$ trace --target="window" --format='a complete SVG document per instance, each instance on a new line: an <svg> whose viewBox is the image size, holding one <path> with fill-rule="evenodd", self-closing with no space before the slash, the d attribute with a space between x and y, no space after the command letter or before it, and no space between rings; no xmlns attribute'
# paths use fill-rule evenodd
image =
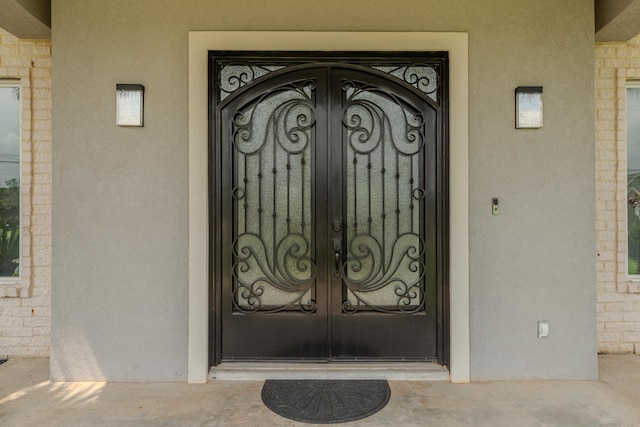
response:
<svg viewBox="0 0 640 427"><path fill-rule="evenodd" d="M0 279L19 276L20 246L20 115L21 110L20 95L20 80L0 80Z"/></svg>
<svg viewBox="0 0 640 427"><path fill-rule="evenodd" d="M628 206L627 220L628 242L628 275L640 275L640 81L636 82L629 82L626 89L627 107L626 115L627 129L627 194Z"/></svg>

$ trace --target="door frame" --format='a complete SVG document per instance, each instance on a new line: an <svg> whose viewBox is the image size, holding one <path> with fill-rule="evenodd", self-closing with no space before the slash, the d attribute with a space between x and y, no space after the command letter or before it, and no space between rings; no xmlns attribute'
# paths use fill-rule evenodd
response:
<svg viewBox="0 0 640 427"><path fill-rule="evenodd" d="M209 250L214 255L210 290L212 313L220 313L210 325L210 364L214 366L226 361L258 360L273 361L291 360L370 361L428 360L448 365L448 262L446 245L448 241L448 185L447 181L448 137L448 54L444 52L231 52L210 51L211 130L209 156L210 184L223 197L210 200L211 228L209 241L216 242L220 232L222 245L215 245ZM416 108L425 122L424 145L415 156L421 161L419 183L429 196L416 203L422 213L418 228L424 240L425 273L421 282L424 287L426 303L420 313L391 315L380 310L355 310L347 317L343 311L345 282L324 269L333 265L328 254L335 239L344 240L343 255L347 252L347 217L346 168L347 144L344 139L343 94L342 79L369 84L392 96L401 108ZM257 312L239 315L230 306L238 278L233 272L231 250L237 237L235 223L240 206L233 201L232 188L250 185L236 182L233 155L240 148L227 144L234 132L228 126L240 110L272 90L305 79L317 83L312 99L317 124L311 132L316 143L310 147L311 199L308 208L313 211L309 226L317 296L315 308L305 315L287 310L266 314ZM283 67L255 80L225 90L222 75L225 64L254 64L258 67L277 64ZM403 79L375 68L385 66L431 67L437 74L437 92L434 98L407 75ZM291 340L306 343L295 350L296 356L287 355L282 343L290 350ZM326 218L342 218L345 226L336 231ZM270 229L265 223L262 236L269 241ZM287 338L282 338L282 327L287 330ZM318 202L329 197L329 203ZM394 168L390 162L383 167Z"/></svg>
<svg viewBox="0 0 640 427"><path fill-rule="evenodd" d="M188 382L193 383L206 383L209 369L210 319L215 320L218 314L210 310L209 277L211 269L210 261L218 255L209 253L209 197L220 199L209 187L208 154L209 124L208 109L208 54L209 50L287 51L449 51L449 130L449 198L449 249L450 271L449 290L450 306L450 362L449 366L451 382L461 383L469 381L469 227L468 140L468 33L368 33L334 32L189 32L189 320L188 343Z"/></svg>

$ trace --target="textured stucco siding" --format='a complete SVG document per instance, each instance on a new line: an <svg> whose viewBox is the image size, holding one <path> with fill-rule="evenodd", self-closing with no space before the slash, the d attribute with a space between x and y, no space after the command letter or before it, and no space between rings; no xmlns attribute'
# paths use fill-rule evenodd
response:
<svg viewBox="0 0 640 427"><path fill-rule="evenodd" d="M358 31L467 32L469 43L469 237L470 366L472 379L555 378L591 379L597 376L596 346L594 96L594 13L592 1L458 0L368 0L308 2L285 0L258 2L247 0L198 1L52 0L54 59L54 198L52 375L54 379L184 380L187 374L188 284L189 104L188 31ZM119 128L114 124L115 84L138 83L145 85L145 128ZM531 85L544 86L544 128L537 130L514 129L514 87ZM538 320L550 321L551 337L539 340L536 334ZM491 198L500 197L500 215L491 215Z"/></svg>

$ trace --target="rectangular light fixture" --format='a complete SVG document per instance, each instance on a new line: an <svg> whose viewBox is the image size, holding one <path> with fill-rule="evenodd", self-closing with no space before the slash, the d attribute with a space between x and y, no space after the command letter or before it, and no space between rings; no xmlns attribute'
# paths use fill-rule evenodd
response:
<svg viewBox="0 0 640 427"><path fill-rule="evenodd" d="M140 84L116 84L116 124L119 126L134 126L143 127L144 98L144 86Z"/></svg>
<svg viewBox="0 0 640 427"><path fill-rule="evenodd" d="M515 89L516 119L515 127L519 129L529 129L542 128L543 124L543 107L542 98L543 88L540 86L522 86Z"/></svg>

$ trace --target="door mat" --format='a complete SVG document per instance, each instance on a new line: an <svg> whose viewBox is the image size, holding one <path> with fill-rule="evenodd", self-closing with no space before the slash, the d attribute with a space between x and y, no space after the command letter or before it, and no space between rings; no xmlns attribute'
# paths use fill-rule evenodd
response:
<svg viewBox="0 0 640 427"><path fill-rule="evenodd" d="M330 424L346 422L357 420L367 417L379 411L388 403L390 396L390 389L386 380L266 380L261 393L264 404L274 412L286 418L300 422L322 424Z"/></svg>

